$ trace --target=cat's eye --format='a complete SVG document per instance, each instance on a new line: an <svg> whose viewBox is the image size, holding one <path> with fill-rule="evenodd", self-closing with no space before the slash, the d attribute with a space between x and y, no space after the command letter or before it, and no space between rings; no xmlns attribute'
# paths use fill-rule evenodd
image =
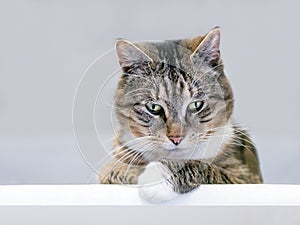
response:
<svg viewBox="0 0 300 225"><path fill-rule="evenodd" d="M191 102L188 106L188 111L192 112L193 113L197 112L201 110L204 104L203 101L193 101L195 102Z"/></svg>
<svg viewBox="0 0 300 225"><path fill-rule="evenodd" d="M149 102L151 103L148 103L145 105L148 111L153 114L156 115L160 114L162 111L162 107L160 105L156 104Z"/></svg>

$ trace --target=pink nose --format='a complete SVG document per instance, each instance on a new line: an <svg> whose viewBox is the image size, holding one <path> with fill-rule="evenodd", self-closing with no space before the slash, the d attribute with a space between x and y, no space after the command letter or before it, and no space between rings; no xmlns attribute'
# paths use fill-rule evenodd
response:
<svg viewBox="0 0 300 225"><path fill-rule="evenodd" d="M174 143L172 144L178 145L184 138L184 136L168 136L168 138Z"/></svg>

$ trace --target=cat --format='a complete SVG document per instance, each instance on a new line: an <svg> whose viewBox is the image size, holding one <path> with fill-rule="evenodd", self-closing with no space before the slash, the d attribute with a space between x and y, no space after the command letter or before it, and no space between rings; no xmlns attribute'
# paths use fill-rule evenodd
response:
<svg viewBox="0 0 300 225"><path fill-rule="evenodd" d="M124 39L117 40L116 45L117 54L122 72L116 91L114 108L119 122L119 126L114 143L114 160L106 165L99 174L100 183L107 184L139 184L139 194L145 200L151 202L158 202L167 201L193 190L203 184L232 184L259 183L263 182L256 149L246 130L232 122L233 102L233 93L228 80L225 75L220 53L220 28L216 27L205 35L187 39L157 42L150 42L132 43Z"/></svg>

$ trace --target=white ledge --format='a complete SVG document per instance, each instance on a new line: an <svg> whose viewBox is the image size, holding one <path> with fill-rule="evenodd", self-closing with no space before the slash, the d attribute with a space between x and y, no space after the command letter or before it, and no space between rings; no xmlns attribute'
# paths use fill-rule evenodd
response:
<svg viewBox="0 0 300 225"><path fill-rule="evenodd" d="M138 187L134 186L108 185L100 185L94 184L92 185L14 185L0 186L0 206L126 206L135 206L150 205L141 199L138 194ZM289 206L300 206L300 185L272 185L266 184L258 185L248 184L246 185L204 185L189 194L185 194L176 199L169 202L161 203L163 205L198 206Z"/></svg>

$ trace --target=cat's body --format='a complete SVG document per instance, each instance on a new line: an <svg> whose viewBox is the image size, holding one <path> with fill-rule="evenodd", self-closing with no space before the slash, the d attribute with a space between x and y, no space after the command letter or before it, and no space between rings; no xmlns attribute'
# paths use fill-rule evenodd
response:
<svg viewBox="0 0 300 225"><path fill-rule="evenodd" d="M255 148L246 131L230 122L233 108L233 96L231 88L224 72L219 50L220 36L219 28L215 28L205 36L189 39L151 43L147 42L143 43L133 44L125 40L119 40L116 45L122 71L115 97L115 107L120 126L115 139L115 160L106 166L100 174L100 183L125 184L141 184L140 193L143 198L150 201L161 201L168 200L182 193L187 193L202 184L224 184L261 183L262 179Z"/></svg>

